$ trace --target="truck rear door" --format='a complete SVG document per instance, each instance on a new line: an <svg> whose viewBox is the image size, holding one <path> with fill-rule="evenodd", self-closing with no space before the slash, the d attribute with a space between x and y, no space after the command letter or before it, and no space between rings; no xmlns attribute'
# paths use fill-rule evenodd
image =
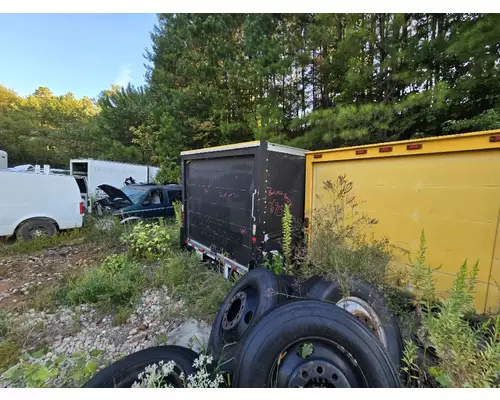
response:
<svg viewBox="0 0 500 400"><path fill-rule="evenodd" d="M252 254L251 232L252 228L255 194L255 173L256 155L247 153L245 155L203 158L187 160L185 164L184 176L186 233L188 238L208 247L212 251L226 255L240 264L246 266L250 262Z"/></svg>

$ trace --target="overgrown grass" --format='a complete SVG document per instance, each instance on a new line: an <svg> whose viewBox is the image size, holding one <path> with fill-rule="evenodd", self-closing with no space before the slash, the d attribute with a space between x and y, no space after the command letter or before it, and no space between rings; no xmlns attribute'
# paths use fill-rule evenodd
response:
<svg viewBox="0 0 500 400"><path fill-rule="evenodd" d="M97 218L90 216L85 216L83 227L71 230L59 232L55 235L51 237L41 236L29 241L11 239L0 239L0 257L32 253L65 244L77 244L87 242L118 244L121 236L128 228L120 223L116 218Z"/></svg>
<svg viewBox="0 0 500 400"><path fill-rule="evenodd" d="M406 370L411 372L411 383L418 387L424 385L426 375L433 376L440 387L500 387L500 317L486 318L482 324L471 324L469 317L474 311L474 291L477 281L478 267L477 262L471 269L466 261L462 264L446 299L437 303L438 297L436 291L433 269L426 264L425 255L426 245L424 233L422 232L419 256L413 266L410 280L415 289L415 307L422 322L421 335L425 337L428 344L425 349L436 354L437 362L425 371L415 358L416 348L414 343L407 342L405 352Z"/></svg>
<svg viewBox="0 0 500 400"><path fill-rule="evenodd" d="M86 303L91 304L97 304L106 309L112 309L121 306L129 305L135 301L140 292L146 285L146 278L142 267L136 262L127 259L123 261L122 269L118 270L107 270L105 262L98 268L87 269L75 277L63 288L56 292L56 298L64 304L73 305Z"/></svg>
<svg viewBox="0 0 500 400"><path fill-rule="evenodd" d="M166 286L170 291L172 295L185 301L189 306L187 310L190 316L195 316L204 318L208 318L215 315L230 288L232 284L228 281L219 273L211 270L201 264L194 254L183 252L175 252L170 258L163 260L153 274L153 282L155 286Z"/></svg>
<svg viewBox="0 0 500 400"><path fill-rule="evenodd" d="M129 245L129 253L109 256L96 268L89 268L67 278L63 285L53 295L58 303L73 305L86 303L96 305L100 310L116 312L115 323L122 323L126 321L138 299L144 290L151 287L167 287L172 295L188 304L187 311L191 316L205 317L215 315L231 284L220 274L207 268L192 254L178 250L179 232L176 224L139 224L121 238Z"/></svg>

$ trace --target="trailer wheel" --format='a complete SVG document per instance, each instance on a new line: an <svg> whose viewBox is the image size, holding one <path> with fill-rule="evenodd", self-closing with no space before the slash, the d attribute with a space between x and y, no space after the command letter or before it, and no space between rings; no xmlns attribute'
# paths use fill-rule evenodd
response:
<svg viewBox="0 0 500 400"><path fill-rule="evenodd" d="M286 300L288 293L286 285L279 278L266 268L259 267L249 271L238 280L224 300L212 326L209 341L209 348L212 355L216 359L224 372L232 373L235 355L238 351L240 341L247 331L251 330L260 317Z"/></svg>
<svg viewBox="0 0 500 400"><path fill-rule="evenodd" d="M38 218L34 218L29 220L22 223L19 227L16 232L16 236L18 240L20 239L28 241L44 235L48 237L54 236L57 232L57 228L55 224L51 221L47 219Z"/></svg>
<svg viewBox="0 0 500 400"><path fill-rule="evenodd" d="M333 303L347 311L355 317L371 331L375 335L385 348L389 354L391 360L398 369L400 365L403 353L403 345L402 336L398 324L394 315L390 310L388 303L384 296L374 287L368 283L360 280L352 279L348 286L352 288L348 296L343 296L341 287L339 283L322 280L317 281L308 291L307 296L309 298Z"/></svg>
<svg viewBox="0 0 500 400"><path fill-rule="evenodd" d="M181 377L181 373L186 378L197 371L192 365L198 354L187 348L176 346L159 346L146 349L132 354L108 366L99 372L82 387L87 388L130 388L138 379L138 375L145 371L146 367L153 364L157 364L161 362L166 363L172 360L176 364L174 370L165 380L162 384L169 384L175 387L184 387Z"/></svg>
<svg viewBox="0 0 500 400"><path fill-rule="evenodd" d="M379 388L392 388L401 386L397 371L379 341L354 317L342 309L331 304L315 300L302 300L288 303L267 313L249 333L242 344L232 386L243 388L285 388L318 387L354 388L360 387Z"/></svg>

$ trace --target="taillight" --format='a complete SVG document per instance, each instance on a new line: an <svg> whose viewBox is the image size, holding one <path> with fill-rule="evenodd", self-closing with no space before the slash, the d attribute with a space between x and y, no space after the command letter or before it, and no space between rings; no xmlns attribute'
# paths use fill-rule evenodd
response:
<svg viewBox="0 0 500 400"><path fill-rule="evenodd" d="M83 215L84 213L84 207L83 202L80 202L79 206L80 208L80 214Z"/></svg>

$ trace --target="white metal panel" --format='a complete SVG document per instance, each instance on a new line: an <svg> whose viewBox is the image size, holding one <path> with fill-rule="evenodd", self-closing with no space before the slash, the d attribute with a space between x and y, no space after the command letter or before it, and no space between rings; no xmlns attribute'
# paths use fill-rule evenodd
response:
<svg viewBox="0 0 500 400"><path fill-rule="evenodd" d="M306 150L289 146L281 145L272 143L268 143L268 150L270 151L287 154L295 155L305 157Z"/></svg>
<svg viewBox="0 0 500 400"><path fill-rule="evenodd" d="M9 236L13 234L17 226L22 222L30 218L43 217L49 218L55 221L61 229L69 229L82 226L83 217L80 213L80 206L81 198L77 183L73 177L53 174L37 174L29 172L0 171L0 236Z"/></svg>
<svg viewBox="0 0 500 400"><path fill-rule="evenodd" d="M7 169L8 167L8 156L6 152L2 150L0 150L0 169Z"/></svg>
<svg viewBox="0 0 500 400"><path fill-rule="evenodd" d="M182 155L188 155L212 152L224 151L231 150L249 148L257 147L261 144L258 140L253 142L239 143L238 144L207 148L202 149L190 150L184 151L179 154Z"/></svg>

